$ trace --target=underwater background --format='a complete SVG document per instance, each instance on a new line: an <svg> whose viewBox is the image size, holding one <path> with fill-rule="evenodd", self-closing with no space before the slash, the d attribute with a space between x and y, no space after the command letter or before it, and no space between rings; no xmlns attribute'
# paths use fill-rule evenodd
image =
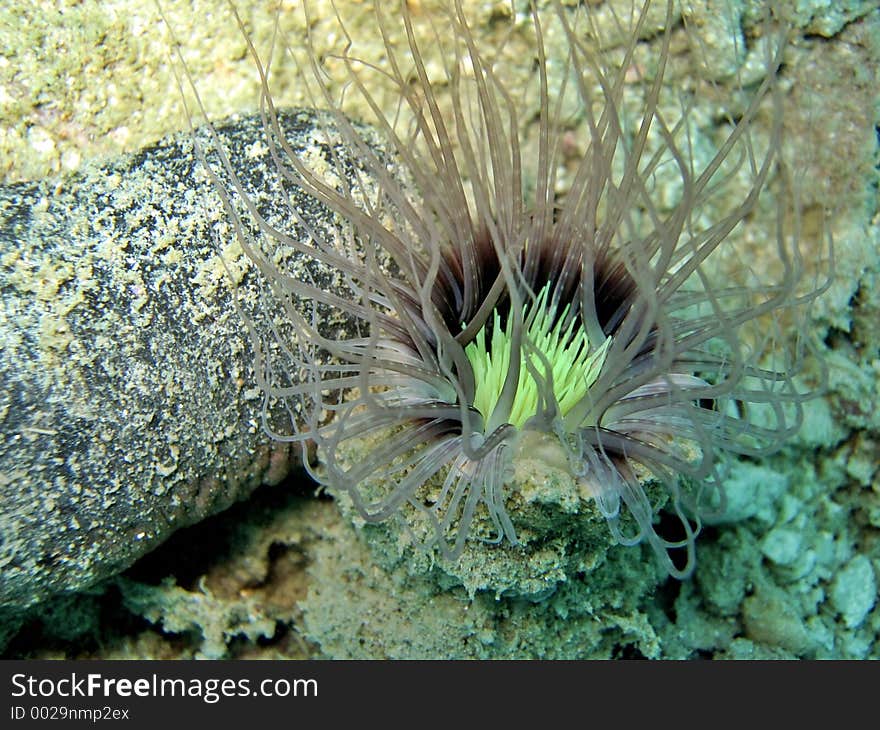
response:
<svg viewBox="0 0 880 730"><path fill-rule="evenodd" d="M234 499L212 498L193 526L156 536L158 546L129 568L71 593L53 583L53 595L25 607L10 601L0 609L0 640L4 657L519 658L788 658L879 658L877 580L880 570L880 281L880 215L878 211L880 20L877 2L796 2L802 17L782 75L811 116L799 128L796 114L786 132L816 155L836 248L836 280L810 313L830 372L827 393L808 404L802 432L774 457L733 463L726 490L730 501L725 519L706 527L697 542L697 573L684 583L661 577L646 547L612 549L594 573L561 574L553 592L513 597L460 585L435 567L405 561L379 527L354 528L332 499L314 497L311 482L291 464L289 475L247 482L233 497L248 497L215 516L203 517ZM122 2L72 2L0 9L0 151L0 168L6 185L80 172L122 154L135 153L186 127L168 54L168 33L154 8ZM258 108L252 63L223 2L162 2L209 115L214 119ZM269 42L274 20L270 11L238 3L243 17L258 39ZM3 240L1 281L21 288L13 241ZM706 27L714 16L711 1L683 3L693 27ZM493 3L467 3L468 12L485 21L487 43L491 43ZM370 22L368 3L340 3L354 26ZM276 105L303 105L298 89L281 86ZM5 500L21 475L2 473L0 495ZM5 308L0 337L15 330ZM59 287L48 287L39 298L49 306ZM14 564L0 561L0 581L6 581ZM9 429L11 406L6 402L0 429ZM11 209L0 208L8 228Z"/></svg>

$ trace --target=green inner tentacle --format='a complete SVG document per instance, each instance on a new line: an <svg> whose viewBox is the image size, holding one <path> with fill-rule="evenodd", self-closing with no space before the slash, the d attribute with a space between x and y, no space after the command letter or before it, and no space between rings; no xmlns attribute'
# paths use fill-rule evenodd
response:
<svg viewBox="0 0 880 730"><path fill-rule="evenodd" d="M576 316L567 320L569 305L558 318L547 303L550 288L549 283L525 309L526 339L549 362L553 395L558 407L559 415L563 416L585 396L600 374L612 339L607 337L598 347L591 347L585 332L580 328ZM465 347L465 353L473 369L476 385L473 406L483 415L484 423L488 423L500 399L512 352L511 332L512 324L508 319L502 327L500 315L496 310L493 318L491 339L488 349L486 343L486 327L482 328L471 343ZM545 362L535 355L528 356L524 346L520 353L520 371L515 395L507 422L519 428L538 411L539 382L526 365L526 358L543 381L548 381Z"/></svg>

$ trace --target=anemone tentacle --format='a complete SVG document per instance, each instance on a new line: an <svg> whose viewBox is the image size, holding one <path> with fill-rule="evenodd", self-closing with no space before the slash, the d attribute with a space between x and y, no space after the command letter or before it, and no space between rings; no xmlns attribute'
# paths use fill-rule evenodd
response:
<svg viewBox="0 0 880 730"><path fill-rule="evenodd" d="M259 267L290 327L255 342L267 409L278 404L290 414L289 440L316 442L321 465L314 478L348 496L365 521L382 521L401 514L413 537L453 558L462 553L475 523L482 515L493 529L481 539L517 543L517 527L505 503L523 432L537 431L556 439L570 469L622 544L648 542L672 576L691 571L701 512L717 505L721 453L764 454L776 448L799 427L802 402L812 395L794 385L802 361L756 324L792 315L822 290L803 286L798 237L784 229L780 207L772 257L777 275L763 280L743 265L744 281L719 280L710 263L734 232L742 228L783 164L780 71L785 38L768 6L760 32L767 41L761 76L736 114L725 115L721 137L707 159L698 159L692 145L692 100L668 90L676 14L673 0L643 0L609 16L620 37L607 53L599 33L601 9L550 2L548 12L531 2L524 23L512 8L509 30L493 52L479 46L461 0L451 0L425 19L402 1L395 15L372 3L384 57L376 62L361 57L342 17L334 19L342 47L333 53L319 53L306 1L303 49L284 47L315 105L328 109L323 141L330 174L289 143L271 92L272 60L262 60L235 13L262 82L262 114L278 176L339 216L349 231L338 240L321 236L290 206L305 239L272 228L248 197L227 155L217 148L213 175L248 256ZM519 92L505 80L504 45L515 41L523 33L534 43L536 119L523 119ZM344 283L333 292L276 264L280 251L334 269ZM650 480L661 486L682 537L664 537L655 529L656 509L645 488ZM387 159L346 112L353 99L387 143ZM324 331L318 308L340 311L357 324L343 337ZM574 163L563 138L576 124L584 136ZM643 67L641 38L658 34L652 68ZM347 458L348 444L367 439L372 446L363 461ZM335 97L324 73L331 68L344 78L344 94ZM658 190L662 175L675 181L676 198L667 202ZM392 114L383 107L379 89L388 87L398 100ZM420 23L443 53L433 65ZM550 60L549 36L564 40L562 57ZM761 136L752 132L761 113L770 115ZM288 360L277 370L269 361L270 349ZM685 547L684 566L674 562L668 553ZM258 231L254 239L245 234L245 214ZM528 121L537 138L529 154Z"/></svg>

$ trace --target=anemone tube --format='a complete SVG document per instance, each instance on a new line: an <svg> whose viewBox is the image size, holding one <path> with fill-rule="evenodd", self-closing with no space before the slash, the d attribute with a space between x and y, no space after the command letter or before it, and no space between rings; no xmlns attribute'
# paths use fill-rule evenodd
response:
<svg viewBox="0 0 880 730"><path fill-rule="evenodd" d="M699 158L693 148L693 99L671 94L666 79L673 37L674 3L647 0L608 14L620 37L610 52L598 42L600 8L530 7L525 17L510 11L507 35L493 52L481 48L460 0L454 0L425 19L403 2L395 13L372 4L384 59L375 63L360 57L344 20L337 14L340 50L319 52L310 31L299 49L279 38L264 62L232 7L261 79L261 116L277 174L346 222L344 235L322 236L290 205L298 237L269 224L246 195L235 169L215 137L201 152L247 255L266 280L268 295L288 326L254 338L259 384L264 394L264 426L275 439L316 443L319 462L312 476L335 492L347 494L362 518L373 523L401 515L417 541L453 560L464 550L475 521L489 521L492 541L518 543L516 527L506 508L506 486L526 433L551 442L606 520L614 540L627 546L647 540L670 575L686 577L694 566L694 542L706 510L723 508L723 454L760 456L776 449L800 427L802 403L814 394L794 382L804 365L804 345L783 333L822 288L804 282L798 227L786 225L780 69L787 33L768 7L760 25L762 74L751 86L733 81L745 102L720 122L721 137L708 157ZM322 141L328 171L292 147L282 127L271 89L273 53L291 61L314 106L327 109ZM757 209L772 180L779 200L765 255L770 276L759 276L745 261L735 276L720 277L712 262ZM527 140L519 96L505 80L503 49L518 34L530 35L534 50L537 119ZM676 537L662 535L656 526L657 508L645 493L646 482L660 484L681 527ZM277 251L335 272L342 290L328 290L294 267L279 265ZM390 151L390 162L345 111L356 98ZM640 40L654 33L647 19L660 8L663 23L652 45L659 50L650 73L639 62ZM565 178L567 129L580 129L582 154ZM343 335L327 333L320 311L342 312L353 324ZM443 58L439 81L427 61L424 25ZM348 444L370 438L370 456L354 462L345 456ZM330 63L344 75L344 90L335 95L325 76ZM565 54L550 61L546 40L550 33L564 39ZM380 86L397 95L395 111L386 112L380 102ZM659 178L674 181L672 202L660 196ZM357 163L353 168L332 140L338 138ZM288 416L282 429L270 415L277 409ZM302 4L306 28L312 28L309 3ZM762 113L762 135L752 131ZM379 192L368 195L368 176Z"/></svg>

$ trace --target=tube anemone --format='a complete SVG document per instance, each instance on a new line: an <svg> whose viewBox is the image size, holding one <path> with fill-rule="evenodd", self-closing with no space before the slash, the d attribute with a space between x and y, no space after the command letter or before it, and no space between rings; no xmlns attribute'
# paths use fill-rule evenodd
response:
<svg viewBox="0 0 880 730"><path fill-rule="evenodd" d="M672 0L537 7L499 9L498 42L490 49L479 43L461 0L421 9L374 2L372 26L381 37L381 55L374 61L362 56L341 11L332 20L339 47L320 48L310 2L302 3L304 38L295 41L279 31L268 54L260 57L233 7L259 74L265 139L284 191L295 190L328 209L340 222L338 236L322 233L287 196L291 231L274 226L251 200L216 132L200 148L246 253L267 282L267 307L285 323L253 337L267 429L274 438L318 445L314 477L336 494L346 494L363 520L377 522L400 516L415 540L454 561L471 539L520 544L519 529L508 507L511 472L525 449L549 443L585 498L602 514L616 543L649 543L670 575L686 576L693 568L693 544L706 510L723 508L723 454L769 454L798 430L806 393L795 386L803 349L782 334L818 291L803 282L797 232L786 227L779 70L786 38L769 9L753 29L752 50L734 38L730 109L717 109L711 145L698 131L693 95L716 84L669 79L680 22ZM324 109L316 138L320 160L293 145L273 98L274 66L284 60L312 106ZM730 250L768 198L775 225L757 263ZM522 88L509 78L505 58L525 40L531 49L534 77ZM660 506L682 525L674 536L657 527ZM387 154L375 146L371 130L350 120L355 114L375 128ZM695 65L711 50L694 43L687 60ZM352 444L370 444L352 458Z"/></svg>

